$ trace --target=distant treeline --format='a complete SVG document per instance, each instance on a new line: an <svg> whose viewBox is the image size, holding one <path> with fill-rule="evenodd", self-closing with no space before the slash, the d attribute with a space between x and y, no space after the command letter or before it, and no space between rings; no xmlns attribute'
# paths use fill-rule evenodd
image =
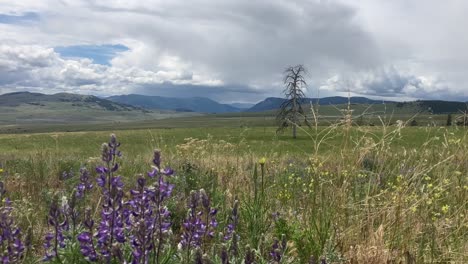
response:
<svg viewBox="0 0 468 264"><path fill-rule="evenodd" d="M419 100L414 102L398 102L396 107L404 107L410 105L416 105L422 109L426 109L430 112L434 114L441 114L456 113L468 111L468 104L463 102L444 101L438 100Z"/></svg>

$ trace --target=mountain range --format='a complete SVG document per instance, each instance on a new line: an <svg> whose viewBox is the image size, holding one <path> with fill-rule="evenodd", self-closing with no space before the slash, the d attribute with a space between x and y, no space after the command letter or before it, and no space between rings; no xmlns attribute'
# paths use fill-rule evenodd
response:
<svg viewBox="0 0 468 264"><path fill-rule="evenodd" d="M203 113L231 113L235 115L239 112L249 113L265 112L274 113L286 99L283 98L269 97L254 105L241 103L223 104L210 99L201 97L185 98L179 98L155 96L149 96L134 94L113 96L105 98L88 95L82 95L66 93L58 93L53 95L27 92L17 92L0 95L0 124L4 124L28 122L58 122L81 121L86 122L147 120L170 117L199 115ZM399 102L375 100L364 97L351 97L351 98L335 96L322 98L305 98L300 101L307 108L310 104L331 105L341 105L349 103L356 105L373 105L378 106L385 103L388 107L400 112L417 113L424 112L438 114L455 113L468 110L467 102L455 102L436 100L422 100L410 102Z"/></svg>
<svg viewBox="0 0 468 264"><path fill-rule="evenodd" d="M104 110L115 111L123 111L144 110L141 108L130 105L111 101L94 96L90 95L84 95L65 93L59 93L50 95L48 94L25 92L14 92L0 95L0 106L12 107L16 107L22 104L26 104L40 106L45 106L46 103L57 102L70 103L76 106L84 105L93 107Z"/></svg>
<svg viewBox="0 0 468 264"><path fill-rule="evenodd" d="M74 123L91 123L96 122L103 123L149 120L171 117L201 115L196 113L181 113L173 111L157 110L149 110L139 107L116 102L90 95L82 95L66 93L58 93L53 95L27 92L17 92L0 95L0 125L25 124Z"/></svg>
<svg viewBox="0 0 468 264"><path fill-rule="evenodd" d="M183 98L179 98L155 96L149 96L134 94L130 94L128 95L122 95L107 97L107 99L111 101L128 105L131 105L147 109L151 109L170 110L182 112L218 113L239 112L242 110L241 109L227 104L222 104L210 99L202 97Z"/></svg>

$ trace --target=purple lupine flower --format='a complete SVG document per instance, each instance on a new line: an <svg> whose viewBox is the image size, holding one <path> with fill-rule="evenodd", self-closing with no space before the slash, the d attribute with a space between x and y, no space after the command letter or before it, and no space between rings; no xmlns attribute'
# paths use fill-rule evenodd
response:
<svg viewBox="0 0 468 264"><path fill-rule="evenodd" d="M60 177L62 181L63 180L67 180L73 177L74 175L73 171L68 171L70 172L64 171L63 171Z"/></svg>
<svg viewBox="0 0 468 264"><path fill-rule="evenodd" d="M200 197L202 202L202 206L206 209L209 209L210 207L210 200L205 190L203 189L201 189L200 192Z"/></svg>
<svg viewBox="0 0 468 264"><path fill-rule="evenodd" d="M73 233L74 234L75 234L75 230L78 224L79 216L80 215L77 204L78 195L76 193L76 189L73 191L69 202L66 200L63 201L62 207L63 213L66 219L69 219L72 225Z"/></svg>
<svg viewBox="0 0 468 264"><path fill-rule="evenodd" d="M283 233L281 240L281 241L275 238L270 252L270 256L273 262L280 262L282 259L286 251L287 243L286 237Z"/></svg>
<svg viewBox="0 0 468 264"><path fill-rule="evenodd" d="M46 234L44 246L45 250L45 254L44 261L52 260L54 258L60 259L58 252L58 248L64 248L66 244L65 243L65 238L62 231L68 230L68 222L64 213L67 209L65 204L63 209L59 208L57 197L55 197L52 202L49 210L48 219L48 225L53 228L53 232Z"/></svg>
<svg viewBox="0 0 468 264"><path fill-rule="evenodd" d="M43 259L43 261L49 261L53 259L56 255L55 251L53 250L48 250L52 247L52 243L53 241L55 236L51 233L47 233L44 240L44 247L46 250L45 255Z"/></svg>
<svg viewBox="0 0 468 264"><path fill-rule="evenodd" d="M224 238L225 241L228 241L232 239L233 234L235 231L239 221L239 217L238 210L239 202L240 201L236 200L234 201L234 205L232 209L231 214L229 217L228 224L225 229Z"/></svg>
<svg viewBox="0 0 468 264"><path fill-rule="evenodd" d="M106 186L109 192L111 188L111 179L114 175L113 174L118 170L119 166L116 161L116 157L121 157L121 153L118 147L120 147L120 143L117 140L115 134L111 134L109 143L103 143L101 147L101 158L105 165L103 166L97 166L96 170L99 174L99 178L97 179L98 183L102 188Z"/></svg>
<svg viewBox="0 0 468 264"><path fill-rule="evenodd" d="M0 247L4 249L0 254L0 258L3 263L19 263L24 255L25 248L29 248L30 244L28 241L29 233L24 244L22 240L21 231L15 224L12 214L13 207L11 206L11 202L7 197L0 207ZM0 182L0 201L4 199L4 196L6 192L3 182Z"/></svg>
<svg viewBox="0 0 468 264"><path fill-rule="evenodd" d="M84 216L84 220L83 223L86 230L78 235L77 238L80 244L80 250L83 256L88 260L92 262L97 262L98 258L94 245L93 236L94 220L92 219L91 212L91 208L86 208Z"/></svg>
<svg viewBox="0 0 468 264"><path fill-rule="evenodd" d="M108 143L103 143L101 146L101 160L106 163L107 163L111 162L113 158L112 156L112 152Z"/></svg>
<svg viewBox="0 0 468 264"><path fill-rule="evenodd" d="M166 235L169 231L171 225L170 218L170 213L164 203L171 194L174 186L165 181L165 176L173 175L173 170L168 168L160 171L161 152L157 149L154 154L153 163L157 166L153 166L153 170L148 173L148 177L157 179L152 185L148 185L144 177L137 178L137 188L130 191L132 198L127 204L131 207L126 221L131 228L132 252L132 259L133 263L143 263L147 262L151 251L153 251L154 262L159 263L159 258L163 243Z"/></svg>
<svg viewBox="0 0 468 264"><path fill-rule="evenodd" d="M121 157L121 153L117 148L121 145L117 140L116 136L112 133L109 143L102 144L101 151L101 158L104 164L95 168L98 174L97 181L98 186L102 188L103 200L101 212L101 218L94 237L90 237L93 232L94 222L89 215L85 217L84 225L88 230L79 234L79 239L82 254L90 261L94 261L98 260L108 262L115 258L120 260L120 256L114 255L121 251L114 251L117 244L126 242L126 238L124 233L125 229L125 221L127 217L124 206L123 197L123 183L120 176L113 175L120 168L115 158ZM94 243L94 238L96 241L96 246ZM85 176L83 180L87 180Z"/></svg>
<svg viewBox="0 0 468 264"><path fill-rule="evenodd" d="M97 255L95 250L93 246L93 238L91 233L87 231L80 233L77 237L78 242L79 240L80 246L80 251L84 257L88 260L92 262L97 261Z"/></svg>
<svg viewBox="0 0 468 264"><path fill-rule="evenodd" d="M217 213L217 209L211 207L211 202L205 190L203 189L199 190L199 194L204 211L205 217L205 223L207 227L206 226L205 234L204 236L208 235L211 238L213 238L215 233L215 229L218 225L216 218Z"/></svg>
<svg viewBox="0 0 468 264"><path fill-rule="evenodd" d="M279 243L278 239L275 238L274 242L271 248L270 255L273 261L278 262L281 260L282 255L280 250Z"/></svg>
<svg viewBox="0 0 468 264"><path fill-rule="evenodd" d="M161 151L159 149L155 149L154 151L153 162L155 166L159 169L160 169L161 159Z"/></svg>
<svg viewBox="0 0 468 264"><path fill-rule="evenodd" d="M191 248L200 248L207 239L214 237L215 230L217 226L216 216L217 210L210 207L210 201L205 191L202 188L199 192L193 191L191 192L188 206L189 207L187 217L184 221L182 226L183 228L183 233L181 237L180 246L189 252ZM201 210L197 212L198 205L201 204Z"/></svg>
<svg viewBox="0 0 468 264"><path fill-rule="evenodd" d="M169 174L160 173L158 181L154 185L154 194L152 201L153 202L156 214L155 223L155 228L153 231L153 246L155 250L156 258L156 262L159 263L159 258L165 238L169 231L172 224L170 220L170 212L164 203L167 199L171 196L174 185L166 182L164 176L167 176Z"/></svg>
<svg viewBox="0 0 468 264"><path fill-rule="evenodd" d="M88 170L85 168L81 168L80 171L80 182L76 187L76 196L79 198L83 198L86 192L90 191L93 187L93 185L90 180L90 176Z"/></svg>
<svg viewBox="0 0 468 264"><path fill-rule="evenodd" d="M174 170L172 168L168 167L167 167L161 171L161 173L167 176L172 176L174 174Z"/></svg>
<svg viewBox="0 0 468 264"><path fill-rule="evenodd" d="M132 199L126 203L131 207L126 211L125 220L130 229L130 236L132 251L132 263L144 263L148 262L149 254L152 249L152 237L154 226L154 211L151 202L153 193L148 191L146 184L146 179L140 176L137 180L137 189L130 192Z"/></svg>
<svg viewBox="0 0 468 264"><path fill-rule="evenodd" d="M99 187L104 188L106 185L106 178L107 178L105 173L101 173L96 180Z"/></svg>
<svg viewBox="0 0 468 264"><path fill-rule="evenodd" d="M97 246L100 250L101 255L108 261L112 258L112 247L114 242L121 243L125 243L124 226L124 221L125 217L123 207L123 189L122 191L123 184L120 177L110 177L110 191L105 190L103 207L101 211L101 220L99 224L96 236L97 240Z"/></svg>
<svg viewBox="0 0 468 264"><path fill-rule="evenodd" d="M188 210L187 217L184 221L182 225L183 231L181 238L180 245L182 248L186 248L189 253L190 248L195 248L199 247L201 243L201 239L204 234L206 229L206 225L202 221L200 217L201 213L198 213L196 210L198 206L199 193L195 191L191 191L188 205L189 209Z"/></svg>
<svg viewBox="0 0 468 264"><path fill-rule="evenodd" d="M229 257L227 249L225 245L223 245L221 251L221 263L224 264L229 264Z"/></svg>

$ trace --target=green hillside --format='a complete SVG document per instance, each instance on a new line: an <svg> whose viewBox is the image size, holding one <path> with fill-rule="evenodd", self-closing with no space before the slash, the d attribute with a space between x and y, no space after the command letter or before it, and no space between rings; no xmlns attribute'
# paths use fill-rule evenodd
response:
<svg viewBox="0 0 468 264"><path fill-rule="evenodd" d="M195 115L195 113L182 113L171 111L151 111L132 106L114 102L94 96L70 94L63 93L50 95L35 93L22 92L18 93L5 94L0 96L0 125L37 124L48 124L87 123L112 122L151 120L172 117Z"/></svg>

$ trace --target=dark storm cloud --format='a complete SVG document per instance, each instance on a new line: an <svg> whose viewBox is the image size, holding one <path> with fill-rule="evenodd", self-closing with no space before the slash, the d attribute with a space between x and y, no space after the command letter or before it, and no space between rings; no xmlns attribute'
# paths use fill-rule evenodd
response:
<svg viewBox="0 0 468 264"><path fill-rule="evenodd" d="M400 70L396 67L381 67L373 70L360 72L352 75L336 76L328 80L325 86L331 90L345 92L349 91L355 94L370 96L379 96L389 98L414 98L437 99L448 99L452 100L465 101L468 97L467 91L463 89L458 90L450 89L452 85L447 81L433 77L421 76L415 75L404 70Z"/></svg>
<svg viewBox="0 0 468 264"><path fill-rule="evenodd" d="M134 93L146 95L155 95L171 97L205 97L224 102L233 102L242 98L247 98L253 102L259 101L265 98L265 91L256 89L243 85L233 85L211 86L202 85L182 84L174 84L169 82L165 82L161 84L144 85L135 89Z"/></svg>

